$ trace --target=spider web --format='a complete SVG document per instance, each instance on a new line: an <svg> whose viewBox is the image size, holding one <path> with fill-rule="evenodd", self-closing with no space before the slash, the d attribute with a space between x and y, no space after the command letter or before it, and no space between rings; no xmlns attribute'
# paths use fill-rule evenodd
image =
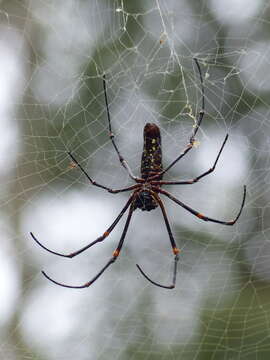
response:
<svg viewBox="0 0 270 360"><path fill-rule="evenodd" d="M12 1L1 2L0 12L1 84L1 211L0 284L1 359L35 359L185 359L200 360L269 359L270 310L269 223L269 109L269 5L262 0L198 1L93 1L72 0L48 1ZM58 257L44 251L31 240L29 232L33 232L44 245L56 251L67 253L77 250L100 236L113 221L128 199L128 193L113 195L89 185L86 178L70 161L66 151L71 151L96 181L114 188L126 187L132 183L119 162L108 136L108 127L101 76L106 73L109 104L115 140L134 173L139 175L142 146L142 131L146 122L155 122L161 128L164 164L168 164L185 148L201 106L201 84L194 57L200 62L205 90L206 114L197 136L195 148L166 174L166 179L192 179L212 167L227 132L229 138L214 172L194 185L166 187L174 196L205 215L228 221L236 215L242 200L243 185L247 184L247 201L239 221L232 227L203 222L168 200L164 202L176 241L181 250L176 289L168 291L152 286L138 272L134 264L139 263L154 280L169 284L173 263L173 257L168 236L160 210L134 213L121 255L116 263L90 288L78 291L55 286L42 277L40 270L44 269L55 279L70 284L81 284L92 278L107 261L116 247L124 225L125 217L107 239L72 260Z"/></svg>

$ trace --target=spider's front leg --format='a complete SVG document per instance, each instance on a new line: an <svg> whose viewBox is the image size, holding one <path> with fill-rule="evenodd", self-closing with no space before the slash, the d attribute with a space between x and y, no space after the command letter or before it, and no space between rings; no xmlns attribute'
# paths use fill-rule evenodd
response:
<svg viewBox="0 0 270 360"><path fill-rule="evenodd" d="M118 223L130 205L133 199L133 195L131 195L129 199L117 217L107 230L102 235L92 242L88 244L82 248L74 252L67 254L60 253L55 251L51 250L42 244L35 236L31 231L30 234L34 241L41 247L50 253L63 257L70 258L72 258L78 255L94 245L95 244L104 241L109 235Z"/></svg>
<svg viewBox="0 0 270 360"><path fill-rule="evenodd" d="M42 274L49 280L55 284L63 287L70 288L79 289L86 288L93 284L104 272L108 267L116 261L119 255L123 245L124 241L130 222L132 214L134 210L134 202L132 202L129 208L129 212L127 218L120 240L117 247L113 253L113 255L102 269L89 281L81 285L70 285L58 282L48 276L46 272L42 271ZM133 200L135 195L133 193L132 200Z"/></svg>
<svg viewBox="0 0 270 360"><path fill-rule="evenodd" d="M136 264L136 265L143 276L150 282L154 285L158 286L159 287L167 289L171 289L175 288L177 272L177 266L179 259L179 255L180 249L177 248L172 232L170 226L166 212L165 208L162 201L156 193L152 191L150 191L153 196L157 202L161 209L165 223L169 237L174 255L175 255L174 260L174 264L172 281L171 285L163 285L154 281L148 276L146 274L138 264Z"/></svg>
<svg viewBox="0 0 270 360"><path fill-rule="evenodd" d="M166 191L159 188L155 188L156 191L166 196L177 204L179 205L198 218L202 220L216 223L224 225L228 225L231 226L235 224L239 218L242 212L245 203L246 195L246 185L244 185L243 192L242 202L239 210L238 213L234 219L230 221L223 221L213 218L206 216L190 207L174 197L173 195Z"/></svg>

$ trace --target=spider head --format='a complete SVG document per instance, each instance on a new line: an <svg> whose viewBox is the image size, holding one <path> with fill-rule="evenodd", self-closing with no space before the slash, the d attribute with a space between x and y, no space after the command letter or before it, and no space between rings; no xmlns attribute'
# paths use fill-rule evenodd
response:
<svg viewBox="0 0 270 360"><path fill-rule="evenodd" d="M143 191L139 192L135 199L134 208L134 209L139 208L143 211L150 211L158 207L158 205L155 200L152 196L149 191L145 190L141 190Z"/></svg>

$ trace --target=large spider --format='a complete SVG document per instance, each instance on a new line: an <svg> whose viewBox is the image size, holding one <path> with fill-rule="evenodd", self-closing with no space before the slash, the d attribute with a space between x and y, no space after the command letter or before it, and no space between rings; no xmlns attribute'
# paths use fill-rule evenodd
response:
<svg viewBox="0 0 270 360"><path fill-rule="evenodd" d="M236 223L242 211L245 202L246 194L246 185L244 188L242 201L240 209L236 217L230 221L222 221L206 216L190 207L174 197L174 196L160 187L163 185L186 185L193 184L214 171L222 151L228 138L227 134L218 153L213 166L202 174L190 180L178 181L162 181L163 175L170 169L193 148L195 141L195 136L202 122L205 111L205 104L203 78L198 60L195 58L194 60L199 72L201 86L202 100L202 107L188 143L184 150L164 170L162 164L161 139L159 127L153 123L147 123L144 128L144 145L141 163L141 177L139 178L134 176L128 164L121 154L115 142L111 127L110 115L107 96L105 74L103 77L103 84L106 108L109 127L109 135L120 162L125 169L136 184L122 189L113 189L95 182L88 174L82 166L70 152L68 153L72 160L85 175L92 185L99 187L111 193L115 194L120 192L133 191L124 207L114 221L103 234L91 243L76 251L69 254L64 254L53 251L44 246L32 233L30 233L35 242L50 253L63 257L72 258L78 255L97 243L106 239L118 223L126 211L128 210L126 222L118 245L114 251L112 256L102 269L89 281L81 285L76 286L64 284L56 281L51 278L43 271L42 272L47 279L60 286L71 288L86 288L93 284L103 273L110 265L114 263L120 254L133 212L138 208L144 211L150 211L158 207L161 209L169 237L174 256L174 265L171 285L163 285L153 280L145 274L141 267L137 264L138 269L141 273L148 281L157 286L168 289L172 289L175 287L177 271L177 266L180 251L176 245L171 229L163 202L159 195L164 195L200 219L203 220L225 225L232 225Z"/></svg>

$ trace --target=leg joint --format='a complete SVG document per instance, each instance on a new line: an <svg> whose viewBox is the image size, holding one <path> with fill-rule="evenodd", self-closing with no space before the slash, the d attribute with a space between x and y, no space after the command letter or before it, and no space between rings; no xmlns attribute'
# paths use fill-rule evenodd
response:
<svg viewBox="0 0 270 360"><path fill-rule="evenodd" d="M207 217L206 217L202 214L201 213L197 213L196 216L201 219L207 221L208 221Z"/></svg>
<svg viewBox="0 0 270 360"><path fill-rule="evenodd" d="M116 260L117 257L119 256L120 250L116 249L113 253L113 258Z"/></svg>
<svg viewBox="0 0 270 360"><path fill-rule="evenodd" d="M119 191L112 189L108 189L108 192L111 193L117 193Z"/></svg>

